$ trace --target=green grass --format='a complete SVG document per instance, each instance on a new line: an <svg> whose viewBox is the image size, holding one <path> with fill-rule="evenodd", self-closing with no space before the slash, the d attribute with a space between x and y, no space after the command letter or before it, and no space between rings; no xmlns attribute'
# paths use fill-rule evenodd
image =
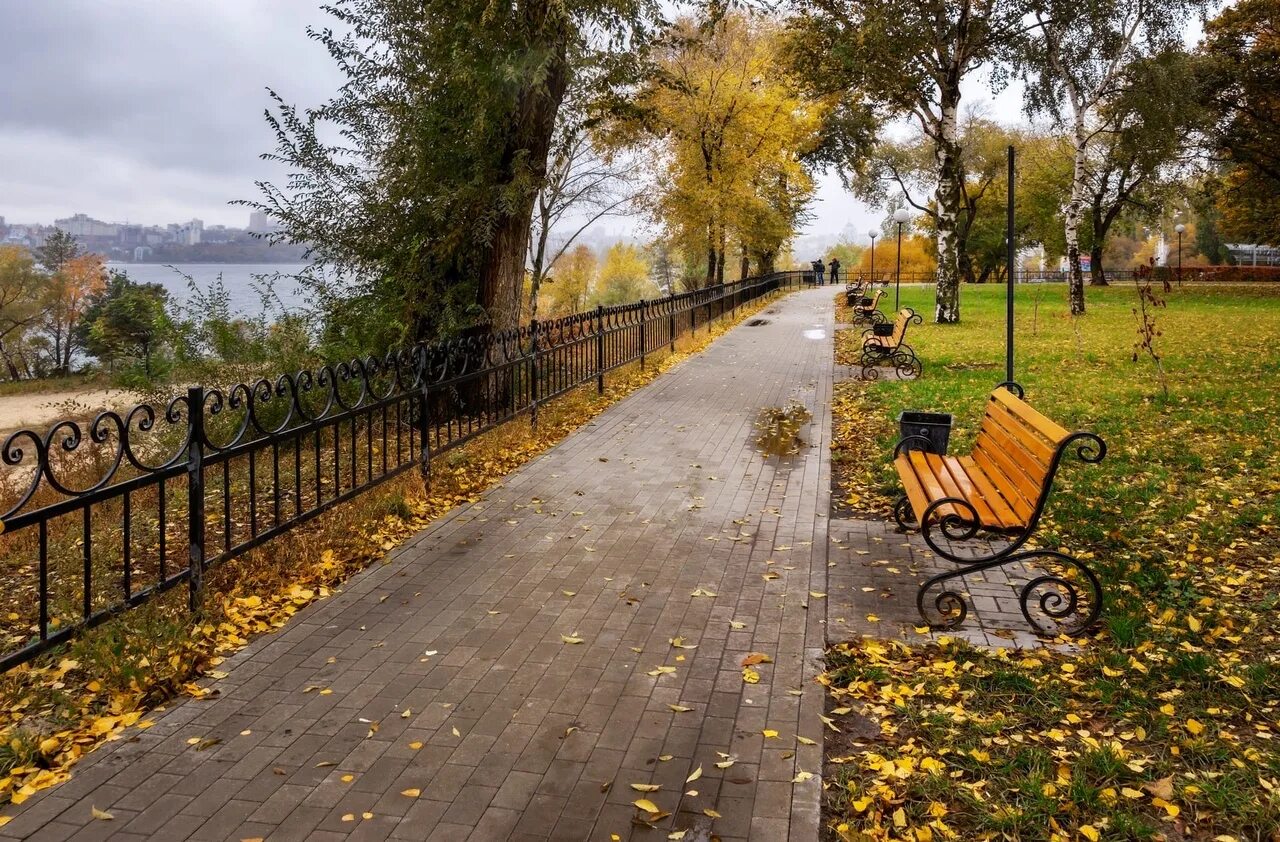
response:
<svg viewBox="0 0 1280 842"><path fill-rule="evenodd" d="M876 708L886 728L882 756L940 757L954 777L941 789L927 774L895 782L863 763L850 792L880 793L869 807L833 811L830 824L849 838L910 838L890 820L899 803L909 819L935 800L949 809L941 821L962 838L1060 839L1101 838L1269 838L1280 829L1280 737L1274 731L1280 694L1276 613L1280 573L1280 286L1189 286L1163 294L1168 306L1154 311L1168 394L1152 360L1138 350L1138 297L1133 284L1087 289L1088 313L1072 320L1061 285L1017 289L1015 374L1030 403L1068 428L1095 431L1110 448L1101 465L1064 462L1037 543L1067 547L1093 565L1105 582L1107 601L1101 632L1072 653L1042 651L1033 658L995 656L955 642L917 649L854 641L829 653L833 691L843 705L854 699ZM969 450L988 394L1004 376L1004 287L965 287L960 325L933 325L932 289L904 288L902 302L926 316L906 337L925 363L919 381L850 384L835 396L837 447L871 455L865 467L842 474L842 495L880 512L900 490L889 460L897 414L905 408L953 413L952 453ZM1026 769L1018 754L1043 745L1056 759L1049 771ZM884 694L905 681L921 691L888 706ZM1172 797L1158 798L1150 788L1171 775ZM839 441L842 427L863 437L857 445ZM856 333L836 339L846 355ZM984 779L979 797L964 787ZM893 676L892 682L874 678L874 668ZM976 763L970 750L992 759Z"/></svg>

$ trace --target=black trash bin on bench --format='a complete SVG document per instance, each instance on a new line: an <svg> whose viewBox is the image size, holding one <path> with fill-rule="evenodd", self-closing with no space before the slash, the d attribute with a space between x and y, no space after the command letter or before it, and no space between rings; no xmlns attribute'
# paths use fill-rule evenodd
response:
<svg viewBox="0 0 1280 842"><path fill-rule="evenodd" d="M948 413L938 413L915 411L903 411L898 418L900 428L901 438L905 443L902 450L921 450L939 455L946 455L952 423L952 415Z"/></svg>

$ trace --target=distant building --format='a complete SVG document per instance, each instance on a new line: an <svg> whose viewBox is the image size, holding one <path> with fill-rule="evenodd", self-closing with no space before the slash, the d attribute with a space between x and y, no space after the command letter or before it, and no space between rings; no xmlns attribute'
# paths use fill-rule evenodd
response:
<svg viewBox="0 0 1280 842"><path fill-rule="evenodd" d="M185 245L197 245L202 242L203 230L203 221L195 218L190 221L177 226L176 239L178 243Z"/></svg>
<svg viewBox="0 0 1280 842"><path fill-rule="evenodd" d="M109 223L94 219L83 213L77 213L70 217L53 221L56 227L77 238L114 238L118 236L120 225Z"/></svg>
<svg viewBox="0 0 1280 842"><path fill-rule="evenodd" d="M1226 246L1238 266L1280 266L1280 247L1262 244L1234 243L1227 243Z"/></svg>

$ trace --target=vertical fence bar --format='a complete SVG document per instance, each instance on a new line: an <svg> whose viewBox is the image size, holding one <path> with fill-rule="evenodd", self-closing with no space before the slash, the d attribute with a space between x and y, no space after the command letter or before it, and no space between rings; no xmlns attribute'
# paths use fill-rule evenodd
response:
<svg viewBox="0 0 1280 842"><path fill-rule="evenodd" d="M669 293L667 302L668 310L669 349L673 354L676 349L676 324L674 294Z"/></svg>
<svg viewBox="0 0 1280 842"><path fill-rule="evenodd" d="M640 349L639 360L642 370L645 366L646 361L647 339L647 332L648 304L647 300L641 299L640 304L639 343Z"/></svg>
<svg viewBox="0 0 1280 842"><path fill-rule="evenodd" d="M189 573L189 607L193 612L198 607L205 563L205 496L203 463L205 432L203 411L205 400L204 387L194 386L188 389L188 416L190 437L187 456Z"/></svg>
<svg viewBox="0 0 1280 842"><path fill-rule="evenodd" d="M597 388L598 394L604 394L604 373L605 369L604 350L604 324L603 305L598 305L596 312L596 341L597 375Z"/></svg>
<svg viewBox="0 0 1280 842"><path fill-rule="evenodd" d="M429 382L431 374L428 363L429 356L425 347L419 344L419 387L416 396L411 396L410 411L412 420L413 404L415 397L419 405L416 419L418 428L420 456L419 454L420 469L425 485L429 487L431 476L430 470L431 466L430 435L429 436L430 401Z"/></svg>
<svg viewBox="0 0 1280 842"><path fill-rule="evenodd" d="M531 345L529 359L530 394L531 408L531 427L536 429L539 400L539 378L538 371L539 349L538 336L539 324L536 319L532 319L530 325Z"/></svg>

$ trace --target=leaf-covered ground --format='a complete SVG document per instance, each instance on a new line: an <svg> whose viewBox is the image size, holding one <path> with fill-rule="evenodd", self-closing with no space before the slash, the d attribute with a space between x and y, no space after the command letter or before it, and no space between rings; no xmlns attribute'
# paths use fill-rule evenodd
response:
<svg viewBox="0 0 1280 842"><path fill-rule="evenodd" d="M215 692L220 663L255 636L281 627L304 606L335 593L345 580L454 507L474 501L514 469L549 448L606 407L649 382L680 359L703 348L730 325L723 324L677 342L677 353L651 357L646 368L633 365L609 374L604 396L588 385L541 408L536 430L523 418L485 435L433 462L430 488L425 491L417 475L409 474L358 497L318 519L208 573L203 610L193 618L186 610L186 592L180 588L79 637L60 650L0 676L0 805L22 803L36 793L69 778L73 764L103 743L124 737L128 728L147 728L167 701L179 695L202 696ZM741 320L770 303L766 300L740 311ZM216 680L212 687L195 683L203 677ZM0 827L12 818L0 813Z"/></svg>
<svg viewBox="0 0 1280 842"><path fill-rule="evenodd" d="M918 647L868 639L839 644L828 653L831 707L869 716L880 735L858 740L833 734L826 779L828 831L841 839L1193 840L1280 840L1280 654L1277 643L1280 584L1280 287L1191 286L1172 290L1155 316L1169 391L1167 399L1151 359L1135 352L1138 296L1132 285L1088 290L1089 314L1073 321L1067 314L1061 285L1018 289L1017 374L1032 404L1070 428L1095 430L1111 448L1101 466L1067 464L1058 479L1039 544L1067 547L1091 562L1105 580L1108 601L1098 634L1065 647L1007 653L980 651L954 640ZM965 287L963 325L942 327L925 322L911 338L926 367L920 381L842 385L834 403L837 454L867 454L868 463L837 471L839 495L850 508L879 510L899 492L889 461L897 413L906 407L955 413L951 452L965 452L973 440L986 395L1003 376L1003 288ZM904 290L904 304L931 313L928 290Z"/></svg>

